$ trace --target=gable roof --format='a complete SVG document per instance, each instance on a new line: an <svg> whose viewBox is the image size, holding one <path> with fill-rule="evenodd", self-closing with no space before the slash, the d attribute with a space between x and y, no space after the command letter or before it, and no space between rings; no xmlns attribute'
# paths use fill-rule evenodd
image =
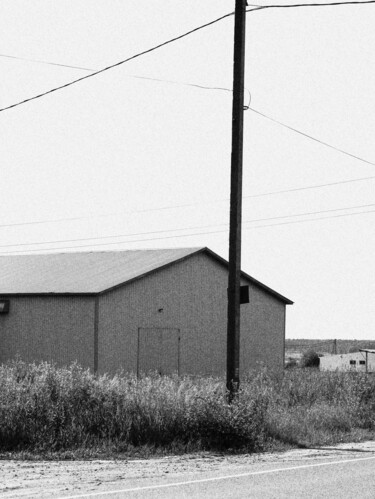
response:
<svg viewBox="0 0 375 499"><path fill-rule="evenodd" d="M0 295L39 295L52 294L93 295L102 293L145 276L155 271L185 259L195 254L204 252L209 256L228 268L228 263L218 255L207 248L189 248L88 252L23 255L8 255L0 256ZM243 277L287 304L294 303L243 272Z"/></svg>

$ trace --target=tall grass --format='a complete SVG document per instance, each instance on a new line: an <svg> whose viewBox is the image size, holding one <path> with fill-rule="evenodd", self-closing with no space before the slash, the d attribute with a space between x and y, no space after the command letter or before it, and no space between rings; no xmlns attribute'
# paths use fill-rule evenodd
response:
<svg viewBox="0 0 375 499"><path fill-rule="evenodd" d="M331 444L352 438L357 438L363 435L369 438L375 438L375 377L366 373L346 372L321 372L316 369L293 369L288 371L282 379L272 385L273 392L270 398L269 410L267 415L268 421L268 434L281 441L307 446L316 445Z"/></svg>
<svg viewBox="0 0 375 499"><path fill-rule="evenodd" d="M130 446L150 445L155 446L169 446L176 443L193 449L219 448L242 445L252 451L262 447L264 435L263 427L266 405L259 395L249 400L239 399L229 407L221 381L207 378L197 380L155 376L138 379L132 375L104 376L96 377L77 365L60 369L45 363L34 365L18 361L0 367L0 448L4 450L27 448L56 450L82 446L97 445L104 442L114 445L118 449L126 450Z"/></svg>
<svg viewBox="0 0 375 499"><path fill-rule="evenodd" d="M47 363L27 364L18 360L0 367L0 450L5 451L28 449L38 451L90 448L104 445L115 451L124 451L141 446L153 448L175 448L191 450L240 448L249 451L260 451L276 441L308 445L334 442L349 436L355 430L375 431L375 378L364 374L340 373L321 373L315 370L292 370L278 377L264 371L250 375L242 382L240 394L230 406L227 402L224 380L209 378L186 378L155 376L137 378L131 375L95 376L75 364L67 368L58 368Z"/></svg>

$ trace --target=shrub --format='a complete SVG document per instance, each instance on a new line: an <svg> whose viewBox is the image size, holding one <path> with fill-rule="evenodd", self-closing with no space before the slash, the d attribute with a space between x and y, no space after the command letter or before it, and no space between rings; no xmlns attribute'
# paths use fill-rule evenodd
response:
<svg viewBox="0 0 375 499"><path fill-rule="evenodd" d="M304 353L301 360L301 367L309 368L312 367L318 368L320 364L320 359L318 353L313 350L308 350L310 351L304 352Z"/></svg>
<svg viewBox="0 0 375 499"><path fill-rule="evenodd" d="M285 364L285 368L288 369L292 369L298 367L298 363L296 359L294 358L289 358L287 362Z"/></svg>

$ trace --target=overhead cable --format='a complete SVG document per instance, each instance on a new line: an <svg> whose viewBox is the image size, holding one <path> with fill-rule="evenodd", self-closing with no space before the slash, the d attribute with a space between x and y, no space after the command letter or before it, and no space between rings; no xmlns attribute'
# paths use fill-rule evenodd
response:
<svg viewBox="0 0 375 499"><path fill-rule="evenodd" d="M228 88L222 87L204 85L165 79L136 75L131 74L127 74L126 77L130 78L139 79L172 84L193 87L201 89L223 91L232 93L232 90ZM0 57L9 58L29 62L46 65L50 65L67 68L80 70L85 71L92 73L98 71L98 69L89 68L78 66L74 66L66 64L58 63L53 62L27 58L16 56L1 54L0 53Z"/></svg>
<svg viewBox="0 0 375 499"><path fill-rule="evenodd" d="M8 110L27 103L68 87L82 81L124 64L134 59L142 56L188 36L198 31L214 24L234 15L233 11L213 20L157 45L134 55L126 59L96 71L90 74L54 88L42 93L5 107L0 109L1 112ZM275 8L315 7L330 6L368 4L375 3L375 0L365 0L361 1L335 2L321 4L317 3L292 4L288 5L268 5L256 7L247 10L247 12L254 12L266 9Z"/></svg>
<svg viewBox="0 0 375 499"><path fill-rule="evenodd" d="M0 57L18 60L35 63L55 66L73 69L76 69L86 71L93 72L97 71L95 69L78 66L69 65L61 63L56 63L54 62L28 58L17 56L5 54L0 54Z"/></svg>
<svg viewBox="0 0 375 499"><path fill-rule="evenodd" d="M57 250L59 251L69 249L89 248L101 246L107 246L111 245L135 243L159 240L164 240L185 237L189 237L202 235L223 234L227 234L229 230L215 230L217 231L201 232L186 234L180 234L169 236L165 236L132 240L120 241L104 243L94 243L83 245L68 246L55 248L46 248L17 250L15 251L0 252L0 254L6 255L13 254L47 251L53 251ZM243 230L251 230L284 225L299 224L324 220L364 214L375 213L375 210L369 210L365 211L346 214L331 215L326 217L320 217L311 219L283 222L272 224L261 225L253 227L244 227Z"/></svg>
<svg viewBox="0 0 375 499"><path fill-rule="evenodd" d="M362 158L330 144L314 137L293 127L271 117L249 106L245 108L279 125L303 136L332 149L365 163L375 166L375 163ZM127 75L127 77L138 79L153 81L178 85L193 87L206 90L223 91L232 93L232 90L228 88L216 86L210 86L199 84L157 78L137 75ZM21 58L19 57L0 54L0 57L7 57L29 61L44 64L49 64L88 71L98 72L97 70L63 64L37 60Z"/></svg>
<svg viewBox="0 0 375 499"><path fill-rule="evenodd" d="M375 0L352 0L350 1L343 1L329 2L319 3L315 2L294 4L273 4L253 6L254 8L245 10L248 12L252 12L267 9L287 9L292 8L315 7L323 7L353 5L371 4L375 3Z"/></svg>
<svg viewBox="0 0 375 499"><path fill-rule="evenodd" d="M270 117L259 111L251 107L249 109L253 112L275 123L294 132L312 140L325 146L342 153L353 158L370 165L375 166L375 163L372 162L355 155L346 151L331 145L328 143L314 137L298 130L275 119Z"/></svg>
<svg viewBox="0 0 375 499"><path fill-rule="evenodd" d="M31 246L50 244L55 244L73 242L83 242L124 237L131 237L145 235L149 235L165 233L178 232L190 230L198 230L216 227L227 227L228 223L223 223L219 224L213 224L201 226L193 226L180 228L168 229L154 231L123 234L115 234L104 236L60 240L36 242L32 242L11 244L4 244L0 245L0 248L10 247ZM330 213L339 211L356 209L374 207L375 203L362 205L352 206L310 212L306 212L295 214L283 215L272 217L262 218L242 221L243 224L256 223L275 220L285 219L304 216L310 216L320 214ZM182 237L186 234L178 235L175 237ZM354 212L349 215L355 214Z"/></svg>
<svg viewBox="0 0 375 499"><path fill-rule="evenodd" d="M40 98L73 85L77 83L97 75L124 64L130 61L152 52L201 30L229 17L233 16L233 12L224 15L214 20L199 26L182 34L136 54L125 59L89 74L67 83L54 88L42 93L5 107L0 109L1 112L11 109L26 103Z"/></svg>
<svg viewBox="0 0 375 499"><path fill-rule="evenodd" d="M64 222L86 220L110 217L120 215L128 215L145 213L150 212L165 211L220 203L229 201L229 198L224 198L207 202L199 203L190 203L160 207L138 210L115 212L105 214L84 216L70 217L51 219L38 220L23 222L0 224L0 228L48 224L53 223L60 223ZM312 185L298 187L255 194L248 195L244 195L242 199L248 199L296 192L301 191L317 189L339 185L371 180L375 180L375 176L369 176L367 177L363 177L332 182Z"/></svg>
<svg viewBox="0 0 375 499"><path fill-rule="evenodd" d="M177 81L173 80L150 77L130 74L125 74L126 77L130 78L153 81L163 83L167 83L177 85L193 87L201 89L210 90L223 91L227 92L232 93L231 89L224 87L211 86L186 82ZM72 69L75 69L85 71L92 73L98 71L98 69L82 67L83 66L76 66L48 61L41 60L3 54L0 54L0 57L9 58L29 62L46 65L50 65Z"/></svg>
<svg viewBox="0 0 375 499"><path fill-rule="evenodd" d="M248 195L243 196L243 198L254 198L273 195L288 193L299 191L310 190L339 185L344 184L359 182L361 181L374 180L375 176L370 176L366 177L363 177L352 179L338 181L326 183L312 185L286 189L282 190L267 192L258 194Z"/></svg>

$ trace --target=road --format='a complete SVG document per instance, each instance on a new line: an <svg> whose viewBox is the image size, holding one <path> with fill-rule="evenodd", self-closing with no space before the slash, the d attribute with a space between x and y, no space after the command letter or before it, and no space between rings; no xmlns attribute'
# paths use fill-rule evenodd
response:
<svg viewBox="0 0 375 499"><path fill-rule="evenodd" d="M209 454L171 457L161 459L121 461L59 462L26 462L6 461L0 462L1 497L12 499L24 497L68 499L113 499L140 498L145 499L194 498L282 498L375 498L375 441L361 444L348 444L323 449L295 450L284 453L240 456L222 456Z"/></svg>

